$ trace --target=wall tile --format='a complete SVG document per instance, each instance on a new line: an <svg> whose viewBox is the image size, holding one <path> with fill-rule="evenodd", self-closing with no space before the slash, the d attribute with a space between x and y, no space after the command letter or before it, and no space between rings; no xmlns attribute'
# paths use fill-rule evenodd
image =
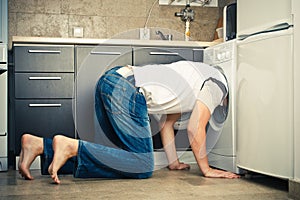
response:
<svg viewBox="0 0 300 200"><path fill-rule="evenodd" d="M164 30L164 34L173 34L174 38L180 40L184 35L185 25L180 18L175 17L174 14L184 8L183 6L159 6L157 0L63 0L8 0L9 4L9 38L14 35L21 36L61 37L73 37L73 27L79 26L84 28L84 38L109 38L114 37L135 38L139 38L139 28L144 27L150 10L153 7L147 26L151 29L151 38L160 39L155 33L156 29ZM213 8L191 7L195 12L195 19L191 24L191 35L193 40L209 41L213 40L218 20L222 13L222 8ZM221 0L227 3L235 2L237 0Z"/></svg>
<svg viewBox="0 0 300 200"><path fill-rule="evenodd" d="M133 0L135 1L129 0L103 0L103 9L105 9L106 15L109 17L135 17L133 18L140 17L146 17L147 12L146 5L146 0ZM130 18L126 19L129 21L132 19Z"/></svg>
<svg viewBox="0 0 300 200"><path fill-rule="evenodd" d="M61 3L62 14L82 15L89 16L104 16L107 14L102 11L104 11L103 4L103 0L62 0Z"/></svg>
<svg viewBox="0 0 300 200"><path fill-rule="evenodd" d="M64 15L60 15L40 14L31 14L17 13L17 19L16 17L17 25L17 35L22 36L30 36L51 37L68 37L68 16Z"/></svg>
<svg viewBox="0 0 300 200"><path fill-rule="evenodd" d="M109 38L114 37L114 38L118 37L119 39L122 35L126 36L126 39L129 35L129 33L134 34L136 34L136 31L132 31L133 29L137 29L144 26L145 20L145 18L133 18L132 16L131 20L126 19L128 18L120 17L111 17L107 19L107 37ZM135 38L138 36L134 35L133 38Z"/></svg>
<svg viewBox="0 0 300 200"><path fill-rule="evenodd" d="M50 0L52 1L46 0L25 0L27 1L21 0L9 0L9 12L13 12L30 13L60 13L61 1L62 0Z"/></svg>

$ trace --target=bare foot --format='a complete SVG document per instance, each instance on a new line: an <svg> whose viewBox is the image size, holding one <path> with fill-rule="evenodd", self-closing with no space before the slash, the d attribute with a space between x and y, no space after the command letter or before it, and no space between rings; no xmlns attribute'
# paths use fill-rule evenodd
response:
<svg viewBox="0 0 300 200"><path fill-rule="evenodd" d="M24 177L27 180L32 180L34 179L30 173L30 171L29 169L32 163L38 155L42 154L43 152L43 139L39 137L28 134L24 134L21 139L21 151L19 160L18 164L19 172L23 178Z"/></svg>
<svg viewBox="0 0 300 200"><path fill-rule="evenodd" d="M48 171L51 176L51 177L55 183L59 184L61 182L60 181L57 174L58 170L65 164L68 159L72 157L77 155L78 149L78 140L59 135L58 135L53 138L53 145L54 155L53 160L48 169Z"/></svg>
<svg viewBox="0 0 300 200"><path fill-rule="evenodd" d="M240 176L234 173L226 171L210 168L208 168L210 169L206 171L204 175L205 177L214 178L230 178L228 179L240 178Z"/></svg>

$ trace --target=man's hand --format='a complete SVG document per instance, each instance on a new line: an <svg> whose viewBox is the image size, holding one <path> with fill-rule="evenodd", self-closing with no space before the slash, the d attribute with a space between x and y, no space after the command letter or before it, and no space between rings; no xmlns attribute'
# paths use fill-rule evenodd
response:
<svg viewBox="0 0 300 200"><path fill-rule="evenodd" d="M168 169L171 170L188 170L190 169L190 165L189 164L181 163L183 162L179 162L177 163L173 163L168 166Z"/></svg>
<svg viewBox="0 0 300 200"><path fill-rule="evenodd" d="M205 178L206 177L211 178L230 178L228 179L240 178L240 176L231 172L221 170L210 168L204 173Z"/></svg>

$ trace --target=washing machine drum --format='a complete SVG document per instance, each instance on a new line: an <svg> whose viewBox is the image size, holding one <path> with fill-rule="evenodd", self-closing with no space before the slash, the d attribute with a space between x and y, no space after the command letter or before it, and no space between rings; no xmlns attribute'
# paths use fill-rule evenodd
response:
<svg viewBox="0 0 300 200"><path fill-rule="evenodd" d="M223 127L224 124L226 119L227 119L228 113L228 106L224 106L218 105L220 106L216 107L213 113L209 122L209 125L216 130L218 130Z"/></svg>
<svg viewBox="0 0 300 200"><path fill-rule="evenodd" d="M209 122L208 126L214 130L215 131L219 131L222 129L226 119L228 115L228 106L223 105L225 106L218 105L220 106L216 107L209 121ZM191 112L187 113L183 113L181 116L174 125L174 129L177 130L186 130L188 125L188 122L190 118L191 114ZM208 127L207 128L208 131Z"/></svg>

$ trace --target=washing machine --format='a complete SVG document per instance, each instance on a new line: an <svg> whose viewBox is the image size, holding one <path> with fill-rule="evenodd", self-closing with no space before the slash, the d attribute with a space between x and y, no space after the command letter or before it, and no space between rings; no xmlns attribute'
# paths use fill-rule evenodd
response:
<svg viewBox="0 0 300 200"><path fill-rule="evenodd" d="M237 167L236 162L236 40L232 40L210 47L206 48L204 51L204 62L214 66L218 66L222 68L227 79L229 88L229 100L226 119L223 125L222 130L217 133L219 135L210 134L210 132L207 132L208 159L211 166L233 172L238 173L242 173L242 171ZM210 121L218 121L218 119L222 117L219 112L215 112ZM214 126L212 122L210 125ZM212 129L216 129L213 126Z"/></svg>
<svg viewBox="0 0 300 200"><path fill-rule="evenodd" d="M226 42L204 49L203 58L203 62L213 66L218 66L222 69L227 79L229 87L229 102L226 107L222 106L217 107L212 115L210 120L206 128L207 135L206 146L210 166L240 174L242 171L237 167L236 162L236 97L236 40L231 40ZM187 132L187 126L191 113L182 113L181 117L177 121L174 125L176 149L180 161L191 164L196 163L194 156L190 147ZM163 153L159 156L156 155L157 164L161 165L168 164ZM162 144L156 141L157 146L154 146L156 152L160 150L162 151ZM163 120L161 115L153 115L154 122Z"/></svg>

